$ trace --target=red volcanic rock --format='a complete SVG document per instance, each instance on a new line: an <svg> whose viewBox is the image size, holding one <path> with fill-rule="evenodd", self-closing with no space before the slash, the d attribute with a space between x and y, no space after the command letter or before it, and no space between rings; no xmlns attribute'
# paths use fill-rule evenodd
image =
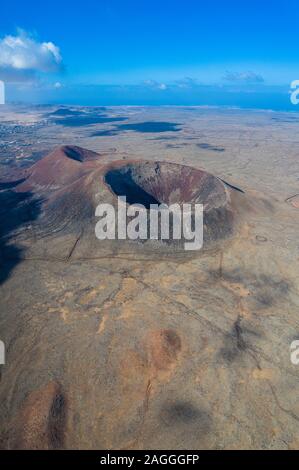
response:
<svg viewBox="0 0 299 470"><path fill-rule="evenodd" d="M117 207L119 196L126 196L128 205L138 203L148 208L150 204L204 204L204 244L224 239L233 233L234 222L237 212L234 208L235 201L232 197L236 191L228 186L218 178L202 170L179 164L155 161L115 161L106 163L100 154L73 146L63 146L55 150L28 169L22 181L13 188L11 192L20 198L22 215L18 213L18 221L25 221L28 226L21 226L22 236L26 238L27 245L34 249L41 239L37 252L40 257L56 254L60 257L70 257L74 251L73 245L81 257L101 256L102 250L108 253L122 251L133 252L139 248L143 251L180 251L185 240L148 240L144 241L110 240L98 241L95 236L95 227L96 223L95 210L99 203L109 203ZM26 196L30 203L24 204L21 199ZM38 203L32 206L32 199Z"/></svg>
<svg viewBox="0 0 299 470"><path fill-rule="evenodd" d="M101 156L94 152L74 146L63 146L56 149L44 158L33 165L28 171L29 175L24 183L19 186L18 190L32 189L44 191L45 190L54 190L71 183L88 172L93 165L92 164L95 160L99 160Z"/></svg>
<svg viewBox="0 0 299 470"><path fill-rule="evenodd" d="M63 447L64 441L65 424L66 418L66 399L58 383L50 382L40 389L35 390L29 394L22 406L15 426L15 432L13 448L20 449L34 449L39 450L58 449Z"/></svg>
<svg viewBox="0 0 299 470"><path fill-rule="evenodd" d="M181 339L175 330L171 329L162 330L152 331L148 339L149 361L152 367L157 371L162 370L166 370L170 369L177 360L179 354L181 350Z"/></svg>
<svg viewBox="0 0 299 470"><path fill-rule="evenodd" d="M130 188L134 187L136 191L138 187L153 197L157 202L169 205L175 203L202 203L208 209L221 206L227 202L227 191L222 181L207 172L187 166L173 163L141 161L129 164L112 170L106 173L105 178L108 183L111 182L112 190L114 185L112 180L118 180L116 187L124 193ZM138 198L137 194L131 197Z"/></svg>
<svg viewBox="0 0 299 470"><path fill-rule="evenodd" d="M180 205L185 203L196 204L202 204L204 208L204 240L209 241L224 238L232 233L233 227L233 212L231 206L230 190L221 180L202 170L196 169L188 166L165 162L136 161L115 166L105 172L105 181L117 196L125 195L129 204L139 203L149 208L150 204L162 204L170 205L176 203Z"/></svg>

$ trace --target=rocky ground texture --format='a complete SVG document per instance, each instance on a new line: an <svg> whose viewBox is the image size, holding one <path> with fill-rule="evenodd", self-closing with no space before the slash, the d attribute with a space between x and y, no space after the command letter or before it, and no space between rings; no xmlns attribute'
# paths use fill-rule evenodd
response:
<svg viewBox="0 0 299 470"><path fill-rule="evenodd" d="M197 162L191 157L179 162L181 148L166 156L141 158L91 151L68 145L57 149L33 165L12 171L1 179L1 250L0 323L1 338L6 346L6 365L1 367L0 398L0 444L2 448L51 449L144 449L299 448L298 366L291 364L290 343L299 338L298 211L296 183L287 172L294 173L284 160L276 173L265 167L264 155L241 168L242 152L234 168L234 155L224 157L225 152L212 151L218 157L210 157L208 149ZM215 214L206 220L206 243L203 250L191 254L159 243L155 245L127 241L101 243L94 236L95 217L94 210L100 200L115 204L116 194L106 180L111 171L124 178L127 194L132 195L132 184L128 182L128 170L136 185L160 201L187 200L198 197ZM257 177L259 165L264 168L264 174ZM224 158L233 175L226 169ZM246 137L252 130L248 124Z"/></svg>

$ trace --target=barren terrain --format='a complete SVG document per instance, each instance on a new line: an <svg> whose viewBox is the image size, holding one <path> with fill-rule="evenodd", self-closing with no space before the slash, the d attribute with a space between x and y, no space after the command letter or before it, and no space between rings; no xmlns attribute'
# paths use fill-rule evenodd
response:
<svg viewBox="0 0 299 470"><path fill-rule="evenodd" d="M299 338L299 239L299 121L296 114L204 108L139 108L5 107L0 109L0 247L1 251L0 304L0 338L6 345L6 364L0 369L0 444L2 448L51 449L229 449L234 448L299 449L299 404L297 391L299 370L290 360L290 343ZM206 222L206 237L203 250L189 253L168 246L126 241L100 242L94 234L96 204L100 201L113 202L116 196L104 178L110 170L124 172L131 167L137 176L143 178L141 187L160 200L174 194L192 198L204 177L208 183L211 210L218 209ZM153 165L158 165L159 178L150 186Z"/></svg>

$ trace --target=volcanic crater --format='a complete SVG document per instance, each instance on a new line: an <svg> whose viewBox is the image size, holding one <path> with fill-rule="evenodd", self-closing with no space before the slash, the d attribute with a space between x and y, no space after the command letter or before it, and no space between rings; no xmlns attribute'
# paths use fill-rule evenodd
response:
<svg viewBox="0 0 299 470"><path fill-rule="evenodd" d="M228 237L233 231L233 213L231 208L229 191L221 180L202 170L179 164L155 161L139 161L126 164L122 164L105 172L104 179L116 196L126 196L127 204L141 204L149 209L151 204L164 204L169 206L173 204L191 204L193 208L195 204L202 204L204 209L204 241L209 242Z"/></svg>
<svg viewBox="0 0 299 470"><path fill-rule="evenodd" d="M100 154L78 147L65 146L58 148L31 167L14 176L14 181L21 181L12 189L18 193L29 192L41 201L41 214L21 233L26 239L26 247L38 252L40 256L48 257L49 253L65 257L73 256L96 256L104 250L107 253L118 253L122 251L133 253L140 248L144 253L154 251L171 253L181 251L184 240L133 240L97 240L94 233L96 221L95 210L99 203L110 203L117 209L118 196L126 196L127 205L142 204L148 209L151 204L181 205L185 203L204 205L204 246L231 236L233 232L236 218L232 203L235 191L218 178L205 171L187 166L169 162L134 160L124 160L108 161L109 154ZM45 245L45 237L48 241Z"/></svg>

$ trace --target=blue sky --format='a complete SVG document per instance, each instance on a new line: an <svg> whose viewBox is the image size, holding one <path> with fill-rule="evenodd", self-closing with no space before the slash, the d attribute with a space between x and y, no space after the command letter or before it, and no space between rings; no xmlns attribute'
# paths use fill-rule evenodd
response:
<svg viewBox="0 0 299 470"><path fill-rule="evenodd" d="M0 77L7 83L7 98L21 100L26 89L26 99L84 104L219 104L259 107L289 107L288 87L291 81L299 78L299 65L297 49L297 5L295 1L272 0L267 2L253 0L249 2L234 1L166 0L87 0L75 4L69 1L55 0L45 3L30 0L5 2L1 6L0 31ZM24 42L21 49L19 38Z"/></svg>

